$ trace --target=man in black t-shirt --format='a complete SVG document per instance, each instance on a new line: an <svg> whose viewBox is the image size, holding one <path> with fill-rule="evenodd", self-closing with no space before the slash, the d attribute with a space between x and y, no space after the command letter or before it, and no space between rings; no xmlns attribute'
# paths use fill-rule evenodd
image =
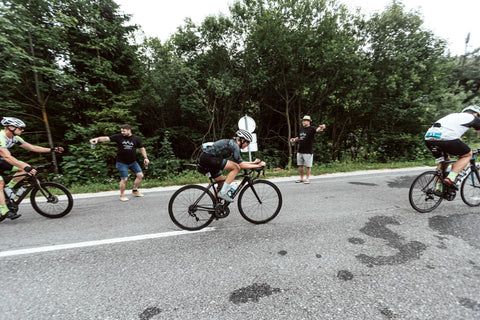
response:
<svg viewBox="0 0 480 320"><path fill-rule="evenodd" d="M121 194L120 199L122 201L126 201L130 200L125 195L126 183L128 179L128 169L132 170L136 176L134 183L134 187L132 191L133 196L142 197L144 196L137 190L143 178L143 173L141 168L136 159L136 149L139 148L144 158L144 164L146 168L149 163L147 156L146 150L143 146L141 139L139 137L132 134L130 125L125 124L121 126L121 133L108 136L103 136L91 139L90 142L93 145L99 142L105 142L110 141L116 143L118 147L116 161L116 166L120 174L120 190Z"/></svg>
<svg viewBox="0 0 480 320"><path fill-rule="evenodd" d="M291 142L299 142L299 146L297 154L297 164L299 167L300 179L295 182L308 184L312 165L313 165L313 149L314 137L315 133L322 131L327 127L323 124L318 127L311 126L311 116L305 115L302 120L302 126L300 129L299 136L294 138L290 139ZM306 180L303 179L304 173L304 166L305 168Z"/></svg>

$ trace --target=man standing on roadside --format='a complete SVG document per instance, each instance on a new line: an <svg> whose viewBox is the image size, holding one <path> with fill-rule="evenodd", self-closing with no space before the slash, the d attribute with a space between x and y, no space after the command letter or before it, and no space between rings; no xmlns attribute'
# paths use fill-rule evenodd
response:
<svg viewBox="0 0 480 320"><path fill-rule="evenodd" d="M299 142L299 146L297 154L297 164L299 168L300 178L296 183L302 183L309 184L309 178L311 170L313 163L313 149L314 137L315 133L322 131L327 127L323 124L318 127L311 126L311 116L305 115L302 119L302 126L300 129L299 136L294 138L289 139L292 142ZM305 168L306 179L304 181L304 166Z"/></svg>
<svg viewBox="0 0 480 320"><path fill-rule="evenodd" d="M144 158L144 165L148 167L149 161L147 155L146 150L143 146L140 138L132 134L130 125L125 124L121 126L121 133L108 136L103 136L91 139L90 140L91 145L100 142L107 142L109 141L117 143L118 148L116 160L116 166L120 174L120 194L121 192L120 201L126 201L130 200L125 195L125 190L128 177L128 169L132 170L136 176L134 183L134 187L132 191L133 196L141 197L145 196L139 192L138 188L143 178L143 173L141 168L136 159L136 149L139 148Z"/></svg>

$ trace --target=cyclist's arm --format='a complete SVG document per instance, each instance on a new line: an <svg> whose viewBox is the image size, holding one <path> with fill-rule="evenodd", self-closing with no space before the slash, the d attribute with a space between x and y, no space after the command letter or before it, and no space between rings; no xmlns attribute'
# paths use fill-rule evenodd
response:
<svg viewBox="0 0 480 320"><path fill-rule="evenodd" d="M41 153L47 153L52 151L52 149L35 145L29 144L31 143L24 142L19 146L30 151ZM61 148L63 152L63 148L59 147L60 148Z"/></svg>
<svg viewBox="0 0 480 320"><path fill-rule="evenodd" d="M257 163L255 162L246 162L244 161L239 164L239 165L241 169L250 169L263 167L267 164L263 161L261 161Z"/></svg>
<svg viewBox="0 0 480 320"><path fill-rule="evenodd" d="M106 136L102 136L94 138L93 138L89 140L91 142L89 143L93 143L95 144L99 142L108 142L110 141L110 137Z"/></svg>

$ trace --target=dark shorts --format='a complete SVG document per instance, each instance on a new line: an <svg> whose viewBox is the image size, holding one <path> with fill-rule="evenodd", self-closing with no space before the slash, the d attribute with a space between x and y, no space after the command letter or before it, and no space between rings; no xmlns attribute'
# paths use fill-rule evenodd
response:
<svg viewBox="0 0 480 320"><path fill-rule="evenodd" d="M6 171L18 171L18 168L14 166L7 162L4 158L0 157L0 173L2 173Z"/></svg>
<svg viewBox="0 0 480 320"><path fill-rule="evenodd" d="M435 158L439 158L443 156L442 150L448 154L459 156L465 155L471 151L470 147L459 139L454 140L445 141L439 140L425 140L425 144L430 151L431 151Z"/></svg>
<svg viewBox="0 0 480 320"><path fill-rule="evenodd" d="M122 179L124 179L128 178L128 171L129 169L133 171L135 174L142 173L142 171L140 165L136 161L130 164L126 164L119 162L116 163L116 166L119 171L121 180Z"/></svg>
<svg viewBox="0 0 480 320"><path fill-rule="evenodd" d="M227 160L222 158L211 155L206 153L202 153L199 158L198 161L199 165L207 169L210 173L212 178L216 178L221 175L221 171L225 166L227 162Z"/></svg>

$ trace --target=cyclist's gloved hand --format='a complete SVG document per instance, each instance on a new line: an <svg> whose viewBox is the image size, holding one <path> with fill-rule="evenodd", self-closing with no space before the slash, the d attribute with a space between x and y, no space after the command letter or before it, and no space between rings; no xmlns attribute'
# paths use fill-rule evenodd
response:
<svg viewBox="0 0 480 320"><path fill-rule="evenodd" d="M53 147L55 148L51 148L51 152L61 153L65 150L64 149L63 147Z"/></svg>
<svg viewBox="0 0 480 320"><path fill-rule="evenodd" d="M34 170L34 168L30 166L27 166L23 168L24 171L30 175L35 175L37 172L35 168Z"/></svg>

